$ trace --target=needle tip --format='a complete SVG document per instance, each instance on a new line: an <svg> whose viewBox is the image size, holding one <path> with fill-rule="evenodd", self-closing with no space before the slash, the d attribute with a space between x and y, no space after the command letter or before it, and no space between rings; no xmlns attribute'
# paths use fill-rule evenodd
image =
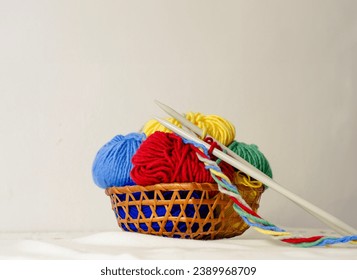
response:
<svg viewBox="0 0 357 280"><path fill-rule="evenodd" d="M162 118L155 116L152 118L158 121L158 122L163 123L164 121Z"/></svg>
<svg viewBox="0 0 357 280"><path fill-rule="evenodd" d="M160 107L164 104L162 103L156 99L154 99L154 103L155 103Z"/></svg>

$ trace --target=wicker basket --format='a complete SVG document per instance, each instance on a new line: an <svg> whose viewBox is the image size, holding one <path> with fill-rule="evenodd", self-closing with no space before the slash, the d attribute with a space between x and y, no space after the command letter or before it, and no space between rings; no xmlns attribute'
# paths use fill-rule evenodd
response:
<svg viewBox="0 0 357 280"><path fill-rule="evenodd" d="M149 186L135 186L113 187L106 189L106 193L111 199L112 208L115 213L118 224L123 230L161 236L191 239L217 239L233 237L244 233L248 227L233 209L232 202L229 197L219 192L216 184L206 183L182 183L160 184ZM238 190L242 196L255 212L258 208L261 195L264 189L263 187L255 188L248 187L243 184L238 184Z"/></svg>

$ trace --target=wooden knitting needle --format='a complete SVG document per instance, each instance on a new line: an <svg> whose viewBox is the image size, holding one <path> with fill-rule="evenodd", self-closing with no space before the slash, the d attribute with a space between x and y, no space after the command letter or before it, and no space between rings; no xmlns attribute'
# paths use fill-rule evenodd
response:
<svg viewBox="0 0 357 280"><path fill-rule="evenodd" d="M217 157L238 169L273 189L286 197L301 207L314 216L333 229L337 232L343 235L357 235L357 231L337 218L328 213L302 198L283 187L272 179L261 172L257 172L254 168L239 161L227 154L217 149L213 149L213 154ZM184 138L195 142L206 147L208 150L211 146L207 143L187 132L179 128L173 124L165 120L158 118L155 119L161 123L161 124L179 135Z"/></svg>
<svg viewBox="0 0 357 280"><path fill-rule="evenodd" d="M180 122L183 126L182 128L187 131L188 130L195 133L200 136L203 136L203 131L197 126L188 120L181 114L176 111L172 108L162 103L157 100L153 100L161 109L174 118ZM246 165L262 176L268 177L262 172L254 166L238 155L221 143L216 139L210 135L206 135L211 137L215 142L219 144L222 149L228 154L240 162ZM350 234L350 232L347 232L333 224L328 220L326 221L324 217L319 216L315 213L311 213L311 211L303 205L299 204L292 199L292 201L298 204L302 208L326 224L334 228L338 232L342 234Z"/></svg>
<svg viewBox="0 0 357 280"><path fill-rule="evenodd" d="M188 120L182 115L170 107L156 100L155 99L155 103L163 110L171 116L178 120L184 125L183 128L189 128L198 135L201 136L203 133L201 129L192 123ZM345 227L341 228L331 220L328 216L324 215L322 217L319 213L311 212L311 209L305 207L305 204L299 204L299 201L295 201L293 197L288 198L313 216L332 228L337 232L343 235L348 235L353 233L350 231L346 231ZM247 165L251 169L255 172L260 174L260 175L270 179L268 176L255 167L228 148L221 143L216 139L210 136L215 141L216 141L225 152L243 164ZM277 190L275 191L279 192L279 188L274 190ZM280 188L284 188L281 186L280 184ZM347 226L351 229L353 228ZM271 188L274 189L274 187Z"/></svg>

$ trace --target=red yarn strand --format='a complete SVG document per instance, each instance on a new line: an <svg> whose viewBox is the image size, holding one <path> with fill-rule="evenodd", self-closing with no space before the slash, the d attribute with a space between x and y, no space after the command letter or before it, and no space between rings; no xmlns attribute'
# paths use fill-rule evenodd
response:
<svg viewBox="0 0 357 280"><path fill-rule="evenodd" d="M310 242L314 242L322 238L324 238L324 236L311 236L313 237L301 238L291 238L281 239L281 241L294 244Z"/></svg>
<svg viewBox="0 0 357 280"><path fill-rule="evenodd" d="M245 211L250 214L256 217L261 218L257 213L252 210L248 208L237 200L235 197L230 197L232 201Z"/></svg>

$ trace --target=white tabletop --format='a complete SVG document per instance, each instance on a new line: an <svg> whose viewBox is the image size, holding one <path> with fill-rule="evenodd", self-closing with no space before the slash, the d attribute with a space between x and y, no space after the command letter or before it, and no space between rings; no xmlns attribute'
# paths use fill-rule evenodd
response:
<svg viewBox="0 0 357 280"><path fill-rule="evenodd" d="M128 260L137 259L226 259L270 259L279 260L292 259L296 260L303 259L317 259L321 260L330 259L344 259L357 260L357 246L344 244L340 246L309 248L295 248L249 229L244 235L229 239L206 241L174 239L141 234L118 231L112 232L76 232L38 233L34 232L24 233L0 233L0 259L89 259L124 259ZM319 234L331 234L327 231L299 229L293 229L305 236Z"/></svg>

